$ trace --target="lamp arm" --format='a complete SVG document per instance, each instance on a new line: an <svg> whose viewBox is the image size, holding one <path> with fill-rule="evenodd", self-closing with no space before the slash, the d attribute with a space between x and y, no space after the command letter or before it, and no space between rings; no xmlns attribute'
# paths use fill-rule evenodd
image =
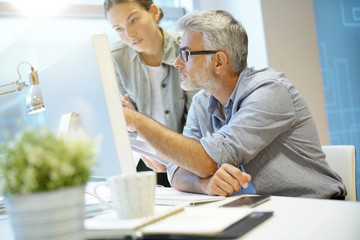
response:
<svg viewBox="0 0 360 240"><path fill-rule="evenodd" d="M2 85L0 85L0 88L9 86L13 85L17 85L18 86L16 90L7 91L7 92L0 93L0 95L4 95L15 92L20 91L26 86L29 86L29 84L24 82L19 82L17 79L17 81L10 83Z"/></svg>

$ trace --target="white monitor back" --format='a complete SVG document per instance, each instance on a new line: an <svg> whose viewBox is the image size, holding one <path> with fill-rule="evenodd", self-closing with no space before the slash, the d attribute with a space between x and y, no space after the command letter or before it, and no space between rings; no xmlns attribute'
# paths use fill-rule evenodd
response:
<svg viewBox="0 0 360 240"><path fill-rule="evenodd" d="M90 138L101 138L97 159L97 164L93 170L92 176L106 177L123 173L134 173L136 171L121 103L121 96L118 88L114 65L112 59L107 37L104 35L95 35L89 40L83 43L80 48L75 51L42 69L38 71L40 84L46 109L45 113L47 125L56 133L60 123L61 116L70 112L78 114L83 127Z"/></svg>

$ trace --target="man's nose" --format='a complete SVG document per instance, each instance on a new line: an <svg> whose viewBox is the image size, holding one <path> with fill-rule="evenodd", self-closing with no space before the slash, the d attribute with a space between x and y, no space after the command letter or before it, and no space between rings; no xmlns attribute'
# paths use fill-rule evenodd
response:
<svg viewBox="0 0 360 240"><path fill-rule="evenodd" d="M184 67L184 63L180 56L180 55L179 53L175 60L173 64L174 67L178 68L182 68Z"/></svg>

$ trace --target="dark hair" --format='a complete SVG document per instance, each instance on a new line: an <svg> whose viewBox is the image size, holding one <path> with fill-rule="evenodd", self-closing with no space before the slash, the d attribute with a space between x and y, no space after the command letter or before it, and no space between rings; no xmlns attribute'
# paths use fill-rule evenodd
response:
<svg viewBox="0 0 360 240"><path fill-rule="evenodd" d="M105 17L106 15L106 14L114 5L122 3L133 2L140 4L144 9L148 11L153 3L153 1L151 0L104 0L104 7ZM158 22L162 19L164 15L162 10L163 9L159 8L160 13Z"/></svg>

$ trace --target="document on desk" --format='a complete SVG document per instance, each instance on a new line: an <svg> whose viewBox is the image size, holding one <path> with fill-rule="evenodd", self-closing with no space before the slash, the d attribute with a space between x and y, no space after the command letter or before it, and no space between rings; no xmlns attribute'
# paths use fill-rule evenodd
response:
<svg viewBox="0 0 360 240"><path fill-rule="evenodd" d="M222 196L211 196L204 194L200 194L183 192L173 189L175 188L158 186L155 191L155 201L156 205L179 205L188 206L203 203L217 201L226 199ZM85 201L87 205L98 204L99 202L97 198L93 197L95 186L99 183L88 183L86 186L86 192L91 194L85 194ZM111 201L111 193L109 188L105 187L98 189L98 193L101 197L107 201Z"/></svg>
<svg viewBox="0 0 360 240"><path fill-rule="evenodd" d="M160 234L169 235L174 235L178 234L183 235L203 235L208 236L217 235L235 223L249 215L253 211L249 208L238 208L234 209L228 208L210 208L200 207L202 208L190 207L186 208L182 211L181 207L170 207L173 211L161 217L151 220L145 218L129 220L122 220L118 219L114 211L109 211L103 214L85 220L86 238L88 239L101 238L114 238L135 235L133 234L148 235ZM157 206L157 211L159 211L159 207L164 209L165 206ZM163 212L169 211L169 205L168 209ZM158 216L162 215L158 212Z"/></svg>
<svg viewBox="0 0 360 240"><path fill-rule="evenodd" d="M185 192L178 191L173 188L165 187L157 187L156 190L156 204L159 205L188 205L186 206L216 201L223 200L226 198L222 196L212 196L204 194L189 193Z"/></svg>

